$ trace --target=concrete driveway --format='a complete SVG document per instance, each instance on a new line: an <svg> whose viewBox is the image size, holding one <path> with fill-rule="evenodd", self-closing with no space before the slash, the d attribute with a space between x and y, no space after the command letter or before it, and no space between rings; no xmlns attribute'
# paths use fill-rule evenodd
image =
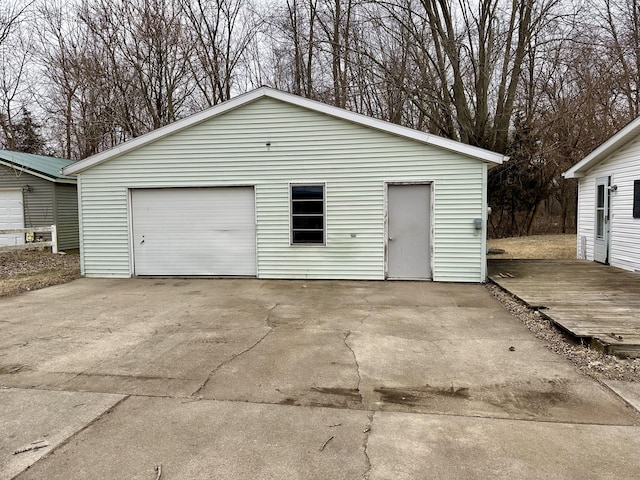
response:
<svg viewBox="0 0 640 480"><path fill-rule="evenodd" d="M581 374L562 358L550 352L480 286L413 282L326 282L188 279L148 279L114 280L84 279L0 301L0 479L156 479L260 479L571 478L637 478L640 467L640 418L637 412L604 386Z"/></svg>

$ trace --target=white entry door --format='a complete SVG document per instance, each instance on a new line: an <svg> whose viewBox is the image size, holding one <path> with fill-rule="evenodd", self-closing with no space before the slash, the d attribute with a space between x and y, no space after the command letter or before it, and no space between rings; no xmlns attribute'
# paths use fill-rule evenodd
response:
<svg viewBox="0 0 640 480"><path fill-rule="evenodd" d="M230 187L226 188L182 188L136 189L131 192L134 263L135 275L170 275L253 276L257 275L256 262L255 197L253 187Z"/></svg>
<svg viewBox="0 0 640 480"><path fill-rule="evenodd" d="M23 198L22 191L18 189L0 190L0 230L9 229L24 228L24 219ZM0 234L0 246L20 245L24 244L24 233L18 234Z"/></svg>
<svg viewBox="0 0 640 480"><path fill-rule="evenodd" d="M596 198L595 223L594 252L594 260L601 263L608 263L610 228L610 177L601 177L596 179L596 190L595 194Z"/></svg>
<svg viewBox="0 0 640 480"><path fill-rule="evenodd" d="M431 279L430 253L431 247L430 223L431 201L431 186L427 184L412 184L408 185L388 185L388 229L387 278L394 279Z"/></svg>

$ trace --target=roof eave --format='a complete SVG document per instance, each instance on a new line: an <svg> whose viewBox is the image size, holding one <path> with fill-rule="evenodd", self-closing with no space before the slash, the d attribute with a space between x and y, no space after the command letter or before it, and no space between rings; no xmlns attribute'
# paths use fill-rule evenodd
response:
<svg viewBox="0 0 640 480"><path fill-rule="evenodd" d="M395 124L354 112L342 109L320 102L268 88L264 95L329 115L386 132L435 146L491 163L500 164L509 159L504 155L449 139Z"/></svg>
<svg viewBox="0 0 640 480"><path fill-rule="evenodd" d="M19 165L13 163L4 159L0 159L0 164L4 165L15 170L49 181L56 183L71 183L76 184L76 178L65 178L65 176L53 176Z"/></svg>
<svg viewBox="0 0 640 480"><path fill-rule="evenodd" d="M576 179L584 177L587 171L599 164L603 160L616 151L623 147L634 139L640 132L640 116L621 129L570 169L563 173L564 179Z"/></svg>
<svg viewBox="0 0 640 480"><path fill-rule="evenodd" d="M63 176L65 177L59 177L55 179L55 183L62 184L71 184L76 185L77 183L77 179L75 178L70 178L67 176Z"/></svg>
<svg viewBox="0 0 640 480"><path fill-rule="evenodd" d="M571 172L567 171L567 172L562 173L563 178L566 179L578 179L582 178L586 176L585 173L581 172Z"/></svg>
<svg viewBox="0 0 640 480"><path fill-rule="evenodd" d="M492 163L486 162L489 163L488 168L491 169L500 165L510 160L510 157L505 155L503 155L500 162L494 162Z"/></svg>

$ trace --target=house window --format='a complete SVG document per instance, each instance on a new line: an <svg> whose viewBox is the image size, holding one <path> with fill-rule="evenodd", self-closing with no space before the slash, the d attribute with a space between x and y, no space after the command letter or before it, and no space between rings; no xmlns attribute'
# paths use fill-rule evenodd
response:
<svg viewBox="0 0 640 480"><path fill-rule="evenodd" d="M324 198L325 186L322 184L307 184L303 185L291 185L291 244L325 244L325 213Z"/></svg>
<svg viewBox="0 0 640 480"><path fill-rule="evenodd" d="M640 180L635 180L634 183L633 209L633 218L640 218Z"/></svg>

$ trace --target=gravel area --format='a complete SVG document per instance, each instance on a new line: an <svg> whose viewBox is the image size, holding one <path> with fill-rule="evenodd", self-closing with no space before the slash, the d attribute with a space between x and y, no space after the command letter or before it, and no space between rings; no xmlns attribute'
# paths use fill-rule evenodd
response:
<svg viewBox="0 0 640 480"><path fill-rule="evenodd" d="M508 311L518 319L538 338L545 341L547 348L565 357L584 373L596 379L609 380L620 380L636 382L640 382L640 359L627 359L605 354L588 346L577 343L562 333L538 312L531 309L522 302L503 290L499 286L490 283L486 286L490 293L502 303Z"/></svg>
<svg viewBox="0 0 640 480"><path fill-rule="evenodd" d="M22 250L13 252L0 253L0 297L11 295L68 282L80 276L79 259L79 254L53 254L48 251L36 250Z"/></svg>

